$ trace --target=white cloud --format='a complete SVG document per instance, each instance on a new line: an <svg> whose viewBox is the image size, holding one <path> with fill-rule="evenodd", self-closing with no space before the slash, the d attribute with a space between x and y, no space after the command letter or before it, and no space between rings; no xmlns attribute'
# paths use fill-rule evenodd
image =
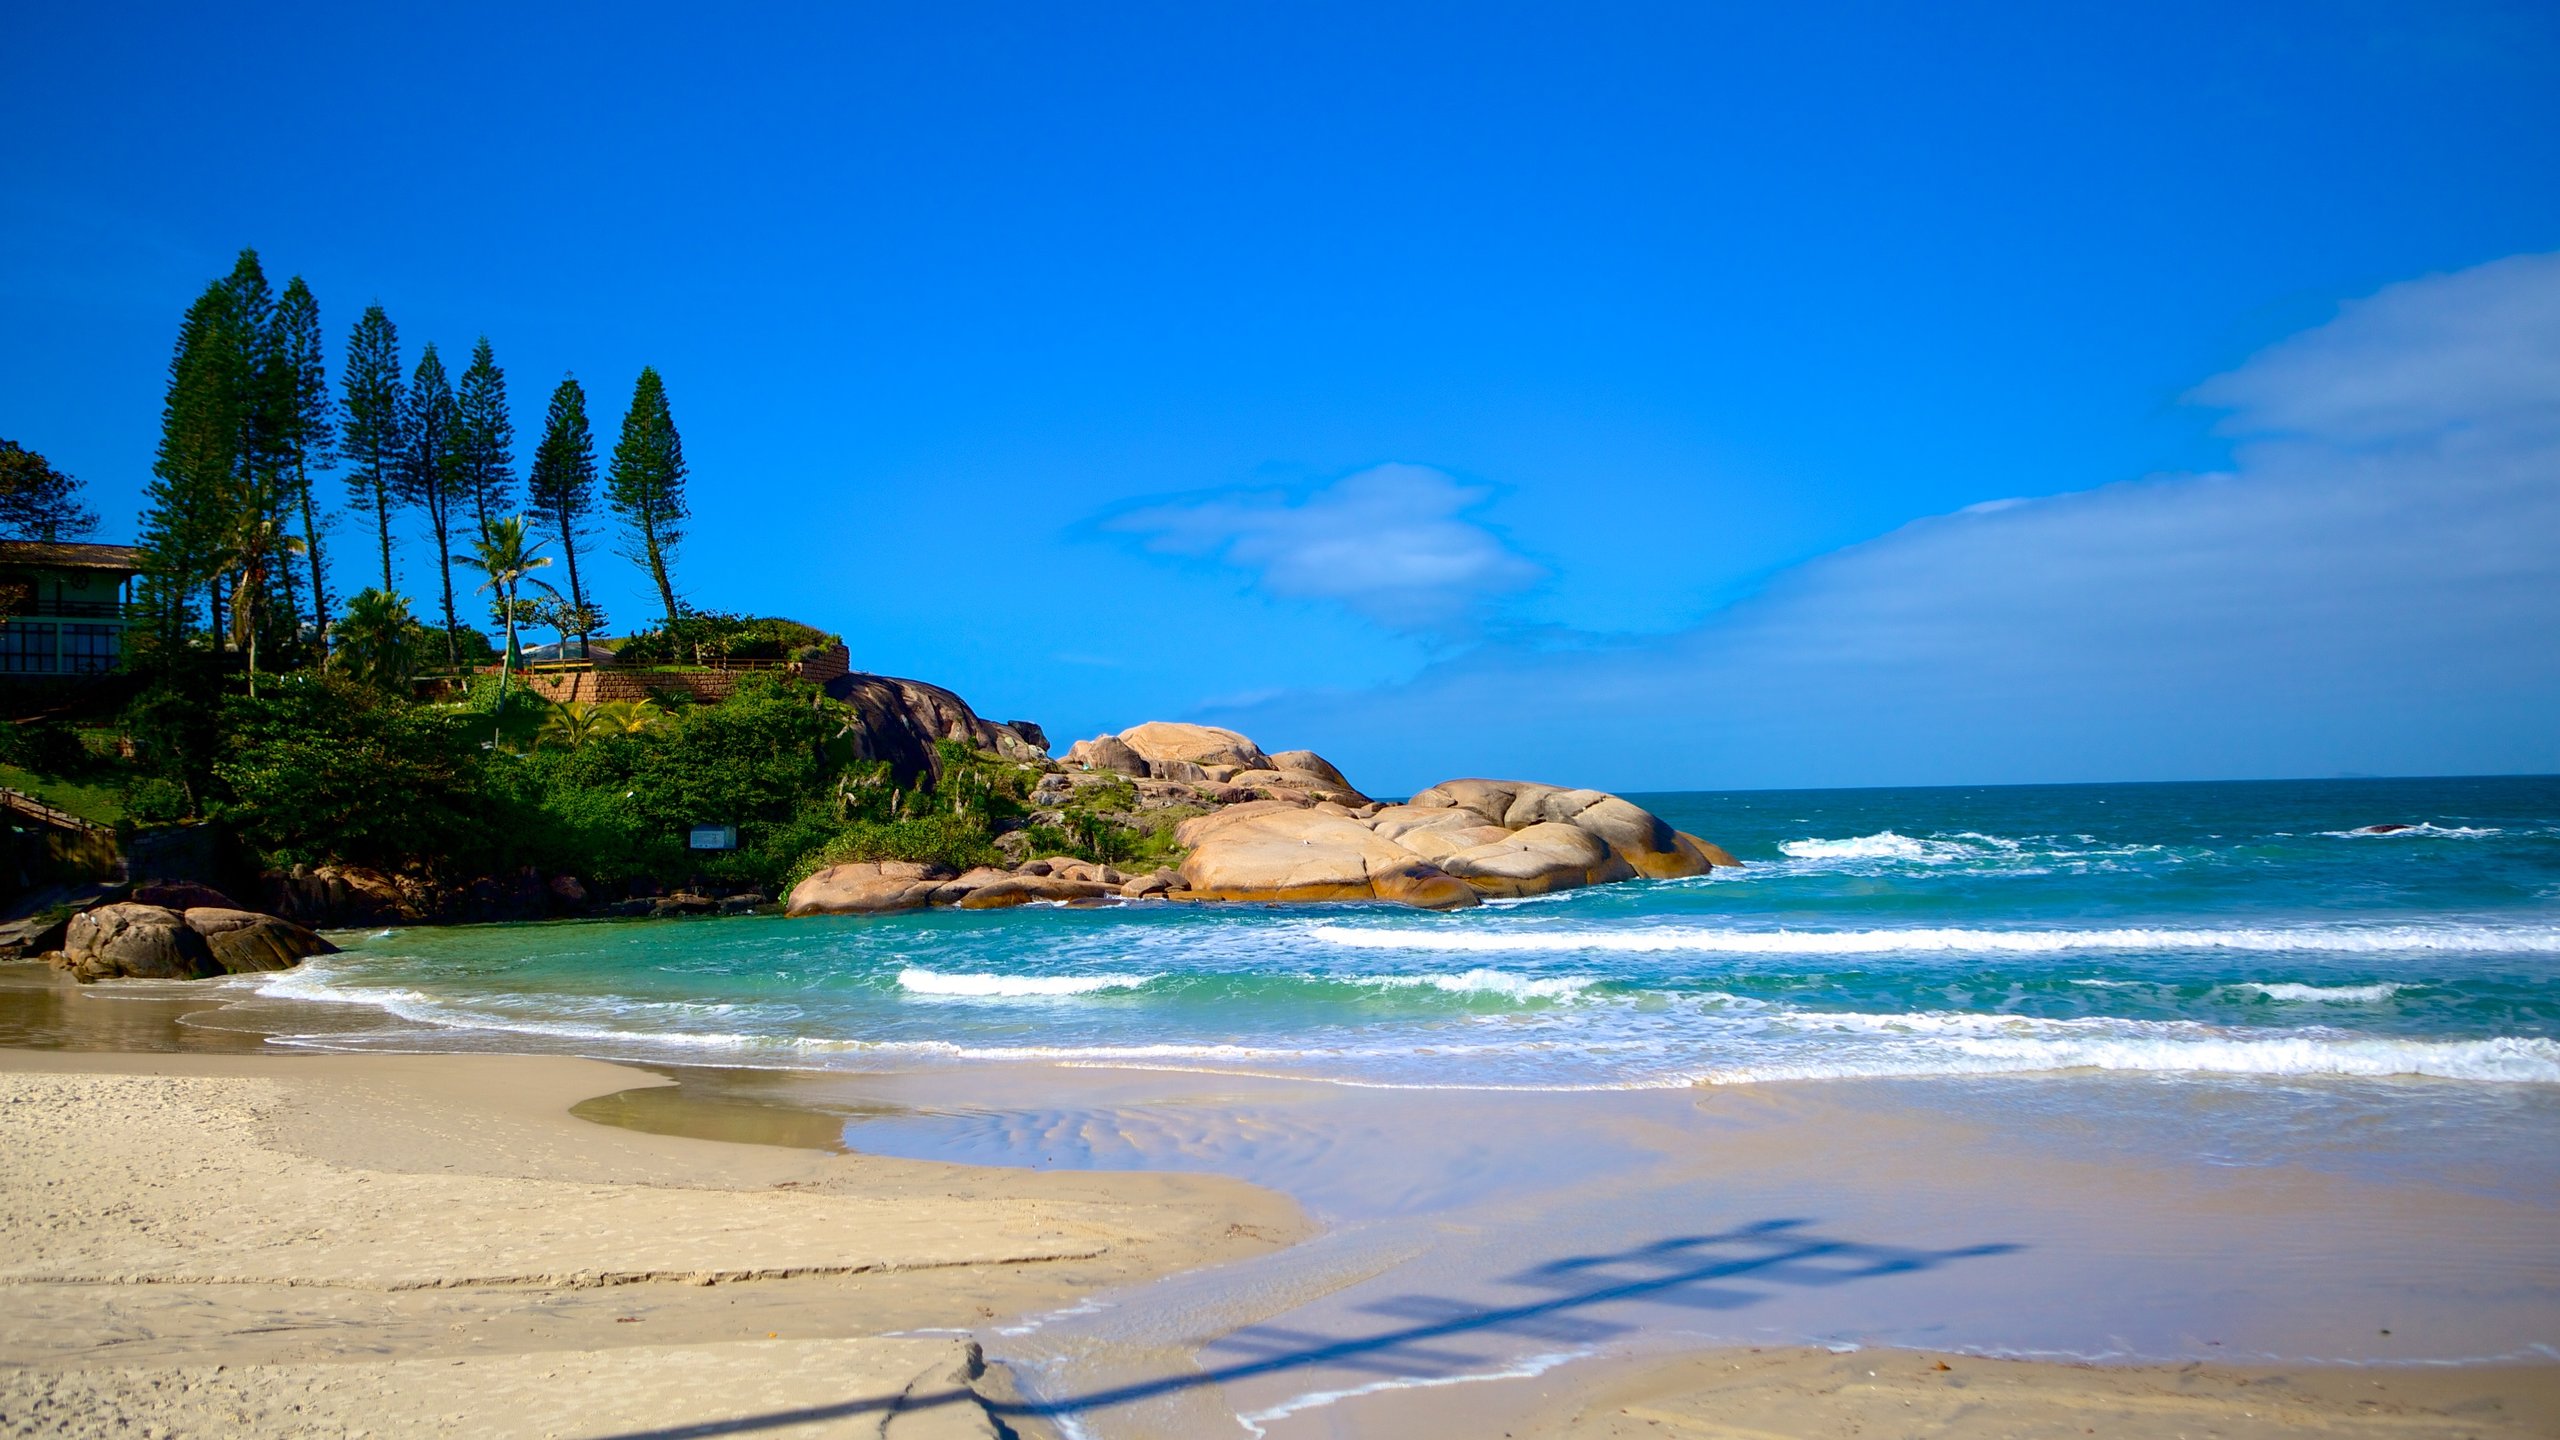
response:
<svg viewBox="0 0 2560 1440"><path fill-rule="evenodd" d="M2197 389L2242 440L2229 473L2160 477L1937 516L1809 563L1694 631L1653 641L1593 641L1567 654L1482 649L1390 695L1305 697L1225 718L1280 729L1396 786L1489 769L1616 785L1844 784L2560 769L2560 277L2560 257L2533 255L2393 286Z"/></svg>
<svg viewBox="0 0 2560 1440"><path fill-rule="evenodd" d="M1381 622L1400 627L1435 628L1461 621L1488 599L1532 584L1544 573L1469 515L1490 497L1490 491L1464 485L1435 468L1388 463L1355 473L1301 498L1270 492L1234 492L1147 506L1106 521L1106 528L1144 536L1148 548L1159 553L1212 558L1255 573L1261 587L1275 596L1336 601Z"/></svg>

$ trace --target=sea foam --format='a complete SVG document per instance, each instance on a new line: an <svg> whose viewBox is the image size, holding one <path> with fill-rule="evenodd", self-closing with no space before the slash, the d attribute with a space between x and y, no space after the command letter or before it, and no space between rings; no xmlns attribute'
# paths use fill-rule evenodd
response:
<svg viewBox="0 0 2560 1440"><path fill-rule="evenodd" d="M1533 978L1481 967L1458 974L1405 976L1358 976L1353 983L1388 988L1430 988L1454 994L1496 994L1517 1000L1573 998L1595 982L1586 977L1557 977Z"/></svg>
<svg viewBox="0 0 2560 1440"><path fill-rule="evenodd" d="M910 993L936 997L985 998L1055 998L1142 987L1157 977L1148 975L1108 974L1073 976L1029 976L976 973L947 974L910 966L897 976L900 988Z"/></svg>
<svg viewBox="0 0 2560 1440"><path fill-rule="evenodd" d="M2400 982L2379 982L2360 985L2326 986L2289 982L2239 982L2229 988L2255 993L2276 1001L2326 1003L2375 1003L2386 1000L2412 987Z"/></svg>

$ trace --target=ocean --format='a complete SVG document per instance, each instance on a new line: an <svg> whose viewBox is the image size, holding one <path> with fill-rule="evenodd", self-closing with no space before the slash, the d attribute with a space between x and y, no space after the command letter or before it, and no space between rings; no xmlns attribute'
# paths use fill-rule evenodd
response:
<svg viewBox="0 0 2560 1440"><path fill-rule="evenodd" d="M543 1049L678 1063L853 1070L1018 1061L1230 1072L1368 1086L1509 1090L1681 1088L1824 1079L2130 1072L2228 1084L2271 1078L2428 1079L2484 1088L2560 1082L2560 778L2485 778L1664 794L1634 798L1747 862L1696 880L1612 885L1443 915L1364 908L1147 905L792 920L770 918L409 929L341 938L348 952L263 981L268 996L347 1004L347 1023L300 1037L330 1047Z"/></svg>
<svg viewBox="0 0 2560 1440"><path fill-rule="evenodd" d="M1747 862L1694 880L1609 886L1444 915L1355 906L1140 905L848 918L632 921L380 931L293 972L227 981L239 1003L187 1018L319 1049L558 1051L644 1062L680 1079L678 1096L785 1109L858 1152L1019 1167L1212 1170L1285 1192L1316 1222L1312 1236L1268 1255L1005 1322L976 1336L1074 1436L1394 1434L1391 1406L1417 1389L1508 1417L1560 1366L1741 1345L1901 1346L2033 1358L2431 1364L2560 1358L2560 778L2489 778L1679 794L1636 798Z"/></svg>

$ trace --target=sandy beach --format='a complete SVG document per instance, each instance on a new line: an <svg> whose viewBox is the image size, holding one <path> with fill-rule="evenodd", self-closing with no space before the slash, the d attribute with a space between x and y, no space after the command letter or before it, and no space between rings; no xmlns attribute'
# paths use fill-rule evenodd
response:
<svg viewBox="0 0 2560 1440"><path fill-rule="evenodd" d="M1286 1200L1217 1177L1032 1174L652 1135L573 1118L573 1102L653 1082L625 1068L550 1057L230 1056L0 1051L1 1183L0 1413L10 1434L474 1434L542 1436L726 1432L949 1436L1006 1434L985 1403L1003 1397L965 1331L1115 1284L1269 1249L1303 1229Z"/></svg>
<svg viewBox="0 0 2560 1440"><path fill-rule="evenodd" d="M2560 1366L2094 1365L1997 1360L1921 1349L1655 1346L1522 1373L1464 1368L1437 1382L1384 1381L1261 1404L1248 1365L1134 1348L1062 1412L980 1351L1020 1344L1025 1320L1119 1295L1176 1312L1205 1296L1270 1311L1251 1291L1319 1230L1289 1198L1218 1174L1004 1168L844 1152L846 1104L894 1116L965 1090L948 1075L883 1076L862 1102L782 1073L677 1087L634 1067L546 1056L258 1053L254 1036L169 1022L208 1001L149 989L60 991L23 972L4 989L13 1050L0 1050L0 1413L10 1434L981 1435L1681 1436L2016 1435L2547 1435L2560 1433ZM1251 1117L1272 1096L1171 1076L1138 1081ZM1802 1126L1816 1112L1773 1092L1767 1113ZM1767 1171L1747 1145L1723 1163ZM1182 1402L1119 1406L1118 1392ZM1877 1146L1877 1164L1926 1172ZM1954 1143L1928 1132L1907 1148Z"/></svg>

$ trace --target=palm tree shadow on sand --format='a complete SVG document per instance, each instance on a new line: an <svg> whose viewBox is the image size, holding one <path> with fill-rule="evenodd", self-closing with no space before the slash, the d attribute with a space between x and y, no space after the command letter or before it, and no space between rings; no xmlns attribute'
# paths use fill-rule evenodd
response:
<svg viewBox="0 0 2560 1440"><path fill-rule="evenodd" d="M1873 1244L1825 1235L1807 1218L1761 1220L1717 1233L1672 1237L1620 1250L1561 1258L1498 1279L1496 1283L1545 1293L1493 1307L1448 1296L1407 1293L1361 1306L1358 1312L1397 1322L1369 1333L1343 1336L1280 1326L1247 1326L1201 1347L1205 1365L1195 1371L1039 1400L997 1401L962 1388L805 1407L728 1420L622 1433L604 1440L679 1440L739 1434L867 1413L903 1413L967 1401L1001 1417L1060 1417L1089 1413L1191 1389L1313 1367L1335 1367L1411 1380L1453 1375L1491 1362L1464 1342L1469 1335L1496 1334L1588 1346L1634 1328L1592 1313L1618 1301L1642 1300L1726 1313L1755 1305L1782 1287L1830 1287L1935 1269L1951 1262L2014 1253L2020 1245L1995 1243L1940 1250Z"/></svg>

